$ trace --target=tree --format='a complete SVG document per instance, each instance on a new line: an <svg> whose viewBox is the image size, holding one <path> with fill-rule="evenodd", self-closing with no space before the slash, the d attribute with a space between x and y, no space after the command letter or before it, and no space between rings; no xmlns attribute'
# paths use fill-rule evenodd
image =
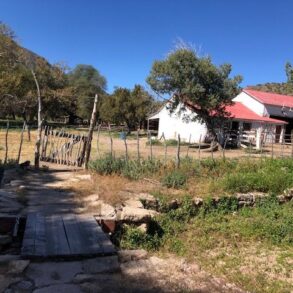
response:
<svg viewBox="0 0 293 293"><path fill-rule="evenodd" d="M125 123L129 131L141 126L145 120L148 113L150 113L154 99L139 85L135 85L134 89L130 90L126 88L116 88L113 94L105 99L102 105L101 110L101 119L105 121L114 123L119 124Z"/></svg>
<svg viewBox="0 0 293 293"><path fill-rule="evenodd" d="M90 65L86 65L80 64L75 67L68 75L69 81L69 85L73 88L73 92L76 102L76 111L77 115L85 119L89 119L91 117L93 101L95 94L99 94L99 101L98 108L102 101L102 97L105 95L107 82L105 77L101 75L99 71ZM97 112L99 114L98 109Z"/></svg>
<svg viewBox="0 0 293 293"><path fill-rule="evenodd" d="M172 52L163 60L154 62L150 73L147 79L148 83L155 92L165 95L167 94L172 97L172 101L170 109L171 112L178 108L179 102L184 106L180 110L184 112L186 109L184 105L188 103L196 114L194 120L198 120L205 123L211 134L217 139L216 128L219 127L219 122L230 114L226 112L225 107L232 104L232 100L239 91L239 84L242 80L242 76L237 76L233 78L229 78L232 67L228 64L217 66L213 64L210 57L199 57L194 49L187 47L181 47Z"/></svg>
<svg viewBox="0 0 293 293"><path fill-rule="evenodd" d="M287 77L287 82L289 83L293 83L293 65L292 67L291 63L287 62L285 66L286 73Z"/></svg>

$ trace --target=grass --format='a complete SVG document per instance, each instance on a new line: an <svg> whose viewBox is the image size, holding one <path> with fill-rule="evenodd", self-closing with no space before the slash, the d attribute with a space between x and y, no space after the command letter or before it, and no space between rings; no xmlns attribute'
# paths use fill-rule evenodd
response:
<svg viewBox="0 0 293 293"><path fill-rule="evenodd" d="M249 291L256 292L288 292L292 291L293 277L291 267L292 263L293 247L293 201L283 205L279 205L275 197L271 197L261 202L254 208L244 208L240 210L233 208L233 203L230 199L215 209L208 199L201 208L194 208L189 197L185 197L183 205L179 209L170 211L159 216L150 226L146 235L134 227L126 227L121 238L121 246L127 248L142 248L163 253L172 253L198 262L206 269L217 275L225 276L230 281Z"/></svg>
<svg viewBox="0 0 293 293"><path fill-rule="evenodd" d="M104 175L117 174L133 180L137 180L146 177L152 177L160 180L164 186L171 188L184 189L183 194L187 193L196 195L192 190L200 191L202 196L213 195L219 196L229 194L253 192L263 192L273 194L279 194L288 188L293 187L293 160L287 158L273 159L269 158L263 159L204 159L200 161L186 158L181 161L180 169L176 169L174 161L170 161L165 164L162 161L154 159L136 160L130 160L126 161L124 157L115 158L107 155L90 163L90 168L100 174Z"/></svg>

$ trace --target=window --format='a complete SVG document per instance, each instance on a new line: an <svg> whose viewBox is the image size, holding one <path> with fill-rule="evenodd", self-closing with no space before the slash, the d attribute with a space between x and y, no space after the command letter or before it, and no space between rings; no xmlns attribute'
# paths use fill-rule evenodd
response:
<svg viewBox="0 0 293 293"><path fill-rule="evenodd" d="M250 131L252 127L251 123L245 123L244 121L243 126L243 131Z"/></svg>

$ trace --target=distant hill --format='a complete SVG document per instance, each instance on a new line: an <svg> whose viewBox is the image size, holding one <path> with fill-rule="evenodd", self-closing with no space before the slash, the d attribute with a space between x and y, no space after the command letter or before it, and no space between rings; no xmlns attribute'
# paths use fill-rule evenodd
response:
<svg viewBox="0 0 293 293"><path fill-rule="evenodd" d="M258 90L266 92L271 92L279 94L290 95L292 95L293 97L293 83L266 83L262 84L258 84L253 86L247 86L247 88L251 89Z"/></svg>

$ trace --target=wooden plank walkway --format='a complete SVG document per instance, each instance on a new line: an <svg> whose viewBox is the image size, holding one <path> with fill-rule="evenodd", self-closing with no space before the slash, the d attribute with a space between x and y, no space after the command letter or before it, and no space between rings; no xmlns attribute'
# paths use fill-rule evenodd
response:
<svg viewBox="0 0 293 293"><path fill-rule="evenodd" d="M26 258L39 257L54 257L95 256L116 254L115 248L106 234L105 234L92 216L86 216L71 214L45 216L39 213L29 213L27 218L23 242L22 244L21 255Z"/></svg>

